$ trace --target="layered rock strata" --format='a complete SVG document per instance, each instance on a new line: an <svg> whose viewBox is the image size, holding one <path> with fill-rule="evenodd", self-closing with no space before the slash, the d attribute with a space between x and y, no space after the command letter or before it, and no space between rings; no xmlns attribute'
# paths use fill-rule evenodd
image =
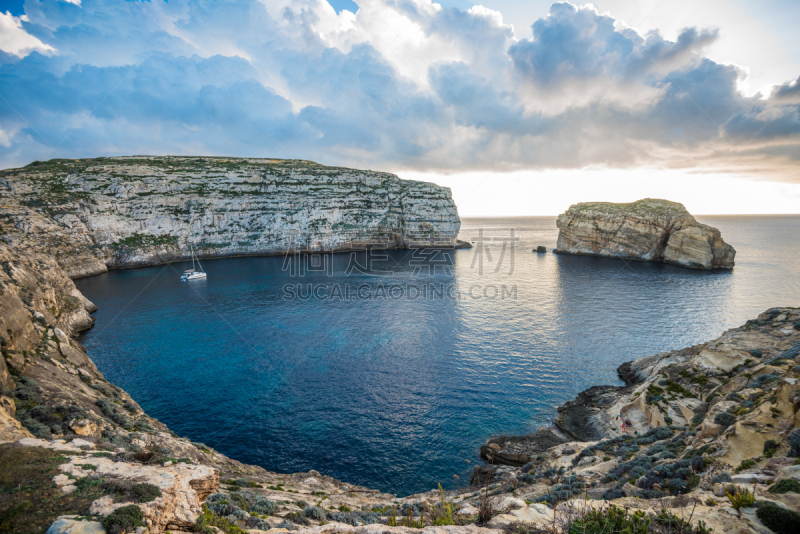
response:
<svg viewBox="0 0 800 534"><path fill-rule="evenodd" d="M33 248L55 257L71 278L101 273L110 268L150 265L188 258L192 247L200 258L280 254L288 252L361 250L367 247L396 248L423 246L469 246L455 240L461 223L449 189L429 183L404 180L387 173L323 166L310 161L288 160L172 157L124 157L40 162L0 173L0 194L4 217L21 232L6 238L6 242L17 247Z"/></svg>
<svg viewBox="0 0 800 534"><path fill-rule="evenodd" d="M734 267L735 250L723 240L718 229L697 222L682 204L656 199L645 199L629 204L619 204L602 202L580 203L572 206L556 220L559 231L556 253L600 256L614 258L662 262L695 269L730 269Z"/></svg>

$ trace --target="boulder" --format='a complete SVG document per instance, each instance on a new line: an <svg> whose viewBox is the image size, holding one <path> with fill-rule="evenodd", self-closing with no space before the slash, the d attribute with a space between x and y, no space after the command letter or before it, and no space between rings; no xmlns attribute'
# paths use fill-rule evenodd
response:
<svg viewBox="0 0 800 534"><path fill-rule="evenodd" d="M87 521L76 519L79 516L62 516L53 522L46 532L46 534L106 534L105 530L100 522L92 521Z"/></svg>
<svg viewBox="0 0 800 534"><path fill-rule="evenodd" d="M75 434L86 437L100 437L101 429L97 423L88 419L75 419L68 424Z"/></svg>

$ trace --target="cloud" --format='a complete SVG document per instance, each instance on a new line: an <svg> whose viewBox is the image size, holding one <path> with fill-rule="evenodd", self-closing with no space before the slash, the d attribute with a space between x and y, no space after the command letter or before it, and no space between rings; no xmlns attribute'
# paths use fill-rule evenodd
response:
<svg viewBox="0 0 800 534"><path fill-rule="evenodd" d="M57 51L52 47L43 43L35 37L27 33L23 28L22 22L26 18L12 16L10 12L6 11L5 13L0 12L0 50L18 57L22 58L35 51L44 54L51 54Z"/></svg>
<svg viewBox="0 0 800 534"><path fill-rule="evenodd" d="M796 80L776 86L774 86L770 97L774 101L790 103L800 103L800 76Z"/></svg>
<svg viewBox="0 0 800 534"><path fill-rule="evenodd" d="M590 165L621 167L648 165L730 168L759 166L783 171L800 157L797 108L800 80L775 87L768 98L746 97L736 90L745 70L705 58L702 51L719 36L716 29L685 28L671 41L655 31L642 35L594 7L558 3L532 24L533 38L519 40L500 13L478 5L466 11L442 7L427 0L358 0L356 12L331 7L325 0L255 0L119 2L84 0L80 6L62 2L27 2L24 16L0 18L36 45L0 45L0 161L6 167L48 157L80 157L140 153L219 154L302 158L357 167L451 171L460 170L574 168Z"/></svg>
<svg viewBox="0 0 800 534"><path fill-rule="evenodd" d="M534 37L511 46L508 52L522 84L522 94L528 108L541 109L587 104L593 101L602 100L619 105L640 107L656 101L661 95L652 82L652 78L680 67L695 57L697 52L717 38L716 30L683 29L676 42L667 41L656 31L644 37L620 24L608 15L601 15L591 4L580 8L568 3L555 3L547 17L537 20L532 27Z"/></svg>

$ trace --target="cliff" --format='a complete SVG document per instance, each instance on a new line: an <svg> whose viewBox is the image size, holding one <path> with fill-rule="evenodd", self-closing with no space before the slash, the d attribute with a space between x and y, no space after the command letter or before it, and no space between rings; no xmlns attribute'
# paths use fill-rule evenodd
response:
<svg viewBox="0 0 800 534"><path fill-rule="evenodd" d="M296 251L348 251L367 247L396 248L419 246L469 246L455 240L461 224L449 190L434 184L403 180L391 174L323 166L310 161L290 160L142 156L35 162L23 168L0 172L0 194L5 219L18 230L4 236L7 243L19 248L31 249L54 256L71 278L86 276L114 268L161 263L188 258L191 246L200 258L279 254Z"/></svg>
<svg viewBox="0 0 800 534"><path fill-rule="evenodd" d="M572 206L556 220L559 231L556 253L599 256L647 261L658 261L695 269L731 269L734 265L735 250L723 240L718 229L697 222L682 204L656 199L645 199L627 204L620 204L600 202L580 203Z"/></svg>

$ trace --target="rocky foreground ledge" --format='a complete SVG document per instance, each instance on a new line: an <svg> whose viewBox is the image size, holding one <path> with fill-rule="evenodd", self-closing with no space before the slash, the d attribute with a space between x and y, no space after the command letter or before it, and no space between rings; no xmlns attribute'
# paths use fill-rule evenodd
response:
<svg viewBox="0 0 800 534"><path fill-rule="evenodd" d="M644 199L632 203L622 204L603 202L580 203L572 206L556 220L559 232L555 253L598 256L634 260L662 262L695 269L730 269L734 267L735 250L723 240L718 229L697 222L682 204L658 199Z"/></svg>

